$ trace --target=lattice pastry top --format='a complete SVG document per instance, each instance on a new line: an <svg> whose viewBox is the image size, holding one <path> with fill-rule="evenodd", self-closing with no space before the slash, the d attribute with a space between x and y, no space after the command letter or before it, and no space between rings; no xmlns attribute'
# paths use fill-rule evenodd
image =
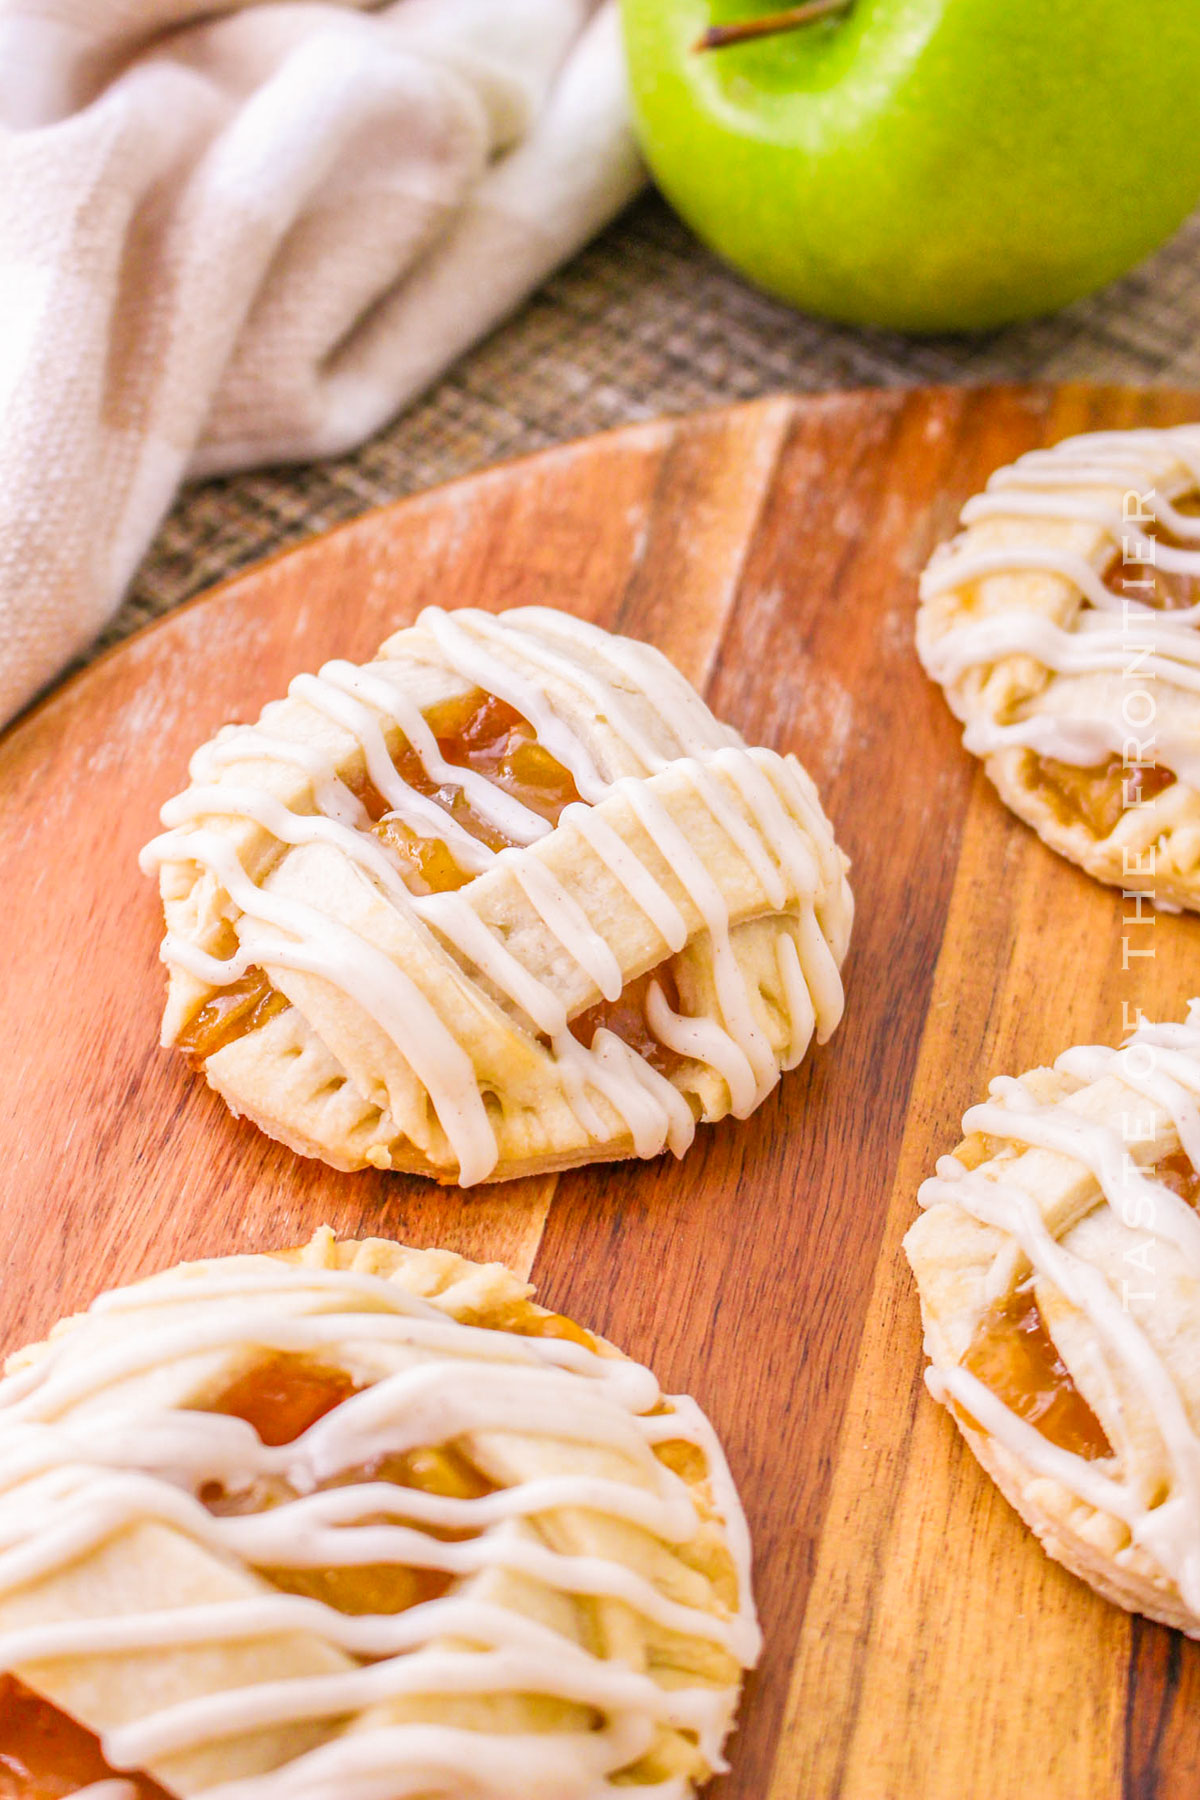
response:
<svg viewBox="0 0 1200 1800"><path fill-rule="evenodd" d="M699 1121L748 1114L842 1013L840 974L853 914L845 867L811 781L793 757L747 747L657 651L553 610L528 607L499 615L428 608L362 668L342 661L296 679L253 727L228 727L193 757L190 788L162 809L167 832L144 852L144 866L161 870L170 982L163 1041L186 1050L233 1109L299 1150L337 1165L412 1169L466 1184L608 1158L685 1150Z"/></svg>
<svg viewBox="0 0 1200 1800"><path fill-rule="evenodd" d="M325 1230L302 1252L193 1263L106 1296L11 1363L0 1389L0 1670L0 1766L31 1773L38 1794L80 1789L102 1800L464 1800L596 1800L608 1794L683 1800L721 1761L744 1667L758 1655L745 1522L714 1432L692 1400L663 1395L650 1372L529 1298L529 1289L501 1267L378 1241L337 1244Z"/></svg>
<svg viewBox="0 0 1200 1800"><path fill-rule="evenodd" d="M1200 906L1200 425L1167 430L1110 431L1074 438L1001 469L962 511L963 532L936 555L922 578L917 640L923 663L965 726L964 745L981 757L1002 798L1054 848L1100 880L1150 895L1166 909Z"/></svg>
<svg viewBox="0 0 1200 1800"><path fill-rule="evenodd" d="M1200 1071L1200 1006L1194 1002L1186 1024L1142 1025L1124 1049L1072 1048L1050 1068L992 1082L989 1100L966 1113L965 1140L919 1191L924 1212L904 1241L921 1294L931 1391L948 1406L976 1455L1053 1555L1115 1602L1193 1632L1200 1631Z"/></svg>

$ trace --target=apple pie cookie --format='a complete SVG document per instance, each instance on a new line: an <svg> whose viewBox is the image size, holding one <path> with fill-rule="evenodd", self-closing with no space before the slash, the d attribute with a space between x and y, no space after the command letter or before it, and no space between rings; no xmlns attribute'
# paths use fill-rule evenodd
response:
<svg viewBox="0 0 1200 1800"><path fill-rule="evenodd" d="M922 578L917 640L922 661L965 726L964 744L979 757L1004 801L1053 848L1101 881L1150 896L1168 910L1200 906L1200 425L1173 429L1101 432L1030 453L992 476L986 490L963 508L961 534L937 553Z"/></svg>
<svg viewBox="0 0 1200 1800"><path fill-rule="evenodd" d="M297 1150L338 1166L410 1169L464 1185L611 1158L686 1150L698 1121L747 1116L842 1014L841 972L853 915L845 865L810 779L793 757L746 746L657 651L548 608L448 612L429 607L364 667L338 661L296 679L253 727L228 727L191 760L191 786L161 811L167 831L143 852L143 867L160 870L170 978L162 1041L184 1050L233 1109Z"/></svg>
<svg viewBox="0 0 1200 1800"><path fill-rule="evenodd" d="M532 1303L529 1288L503 1268L380 1241L338 1243L324 1230L303 1251L192 1263L107 1295L10 1363L0 1390L0 1784L14 1800L47 1800L81 1789L101 1800L466 1800L595 1800L603 1793L684 1797L720 1767L744 1669L758 1656L745 1522L716 1437L693 1400L663 1395L651 1373L575 1324Z"/></svg>
<svg viewBox="0 0 1200 1800"><path fill-rule="evenodd" d="M1069 1050L1050 1068L992 1082L988 1100L966 1113L964 1140L919 1190L923 1213L904 1242L920 1291L930 1391L947 1406L981 1464L1052 1555L1112 1601L1195 1634L1200 1633L1200 1035L1200 1002L1194 1002L1186 1024L1142 1025L1122 1050L1087 1046Z"/></svg>

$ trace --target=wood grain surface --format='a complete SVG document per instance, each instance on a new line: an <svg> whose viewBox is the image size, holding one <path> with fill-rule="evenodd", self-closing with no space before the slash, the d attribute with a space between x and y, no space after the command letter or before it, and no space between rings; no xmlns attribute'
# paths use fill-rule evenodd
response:
<svg viewBox="0 0 1200 1800"><path fill-rule="evenodd" d="M386 509L228 583L89 668L0 739L0 878L5 934L0 1002L0 1307L3 1341L13 1347L104 1286L189 1256L293 1243L320 1223L503 1259L536 1277L545 1301L598 1328L703 1402L723 1435L750 1514L767 1648L714 1800L1176 1800L1200 1788L1200 1647L1109 1607L1045 1559L923 1392L917 1306L898 1244L914 1213L914 1191L991 1075L1045 1062L1070 1043L1119 1037L1123 1005L1174 1017L1200 988L1200 920L1160 917L1141 934L1152 955L1127 962L1121 900L1058 860L1000 806L911 650L916 575L966 497L1015 453L1085 428L1177 422L1200 413L1195 396L1077 389L888 392L766 402L693 420L657 422L535 458ZM750 739L797 752L815 776L853 865L858 911L843 1028L746 1123L701 1130L688 1158L586 1170L465 1195L394 1174L343 1174L301 1160L242 1125L156 1040L162 983L158 902L135 859L194 747L229 718L249 719L297 673L335 655L361 659L427 604L556 604L657 643Z"/></svg>

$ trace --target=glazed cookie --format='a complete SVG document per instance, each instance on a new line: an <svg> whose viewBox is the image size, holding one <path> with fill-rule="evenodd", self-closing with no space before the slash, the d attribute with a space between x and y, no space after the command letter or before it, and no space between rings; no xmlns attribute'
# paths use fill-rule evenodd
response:
<svg viewBox="0 0 1200 1800"><path fill-rule="evenodd" d="M1192 1632L1200 1631L1200 1135L1200 1003L1194 1003L1186 1024L1142 1026L1124 1049L1070 1049L1050 1068L992 1082L989 1099L965 1115L966 1138L919 1191L924 1211L904 1242L920 1291L931 1392L946 1405L981 1463L1051 1554L1113 1602Z"/></svg>
<svg viewBox="0 0 1200 1800"><path fill-rule="evenodd" d="M963 508L961 534L937 553L922 578L916 640L923 664L965 726L964 745L981 758L1001 797L1053 848L1097 878L1176 910L1200 905L1200 425L1174 429L1106 432L1067 440L1050 450L1033 452L992 476L986 491Z"/></svg>
<svg viewBox="0 0 1200 1800"><path fill-rule="evenodd" d="M143 856L161 875L170 983L162 1039L187 1053L231 1107L294 1148L338 1166L410 1169L464 1185L607 1159L687 1149L698 1121L747 1116L839 1017L852 906L845 865L810 779L793 757L746 746L657 651L546 608L488 614L429 608L364 667L338 661L297 679L254 727L229 727L192 759L190 788L162 809L167 832Z"/></svg>
<svg viewBox="0 0 1200 1800"><path fill-rule="evenodd" d="M692 1400L663 1395L651 1373L571 1321L544 1311L507 1269L381 1241L338 1243L324 1230L304 1251L193 1263L109 1294L10 1363L0 1399L0 1782L18 1800L84 1789L106 1800L381 1800L591 1800L603 1793L685 1796L720 1767L743 1671L758 1655L745 1522L714 1432Z"/></svg>

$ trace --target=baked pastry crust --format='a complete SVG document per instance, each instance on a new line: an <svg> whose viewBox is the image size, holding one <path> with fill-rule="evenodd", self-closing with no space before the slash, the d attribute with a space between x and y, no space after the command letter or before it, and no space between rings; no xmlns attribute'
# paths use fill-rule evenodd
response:
<svg viewBox="0 0 1200 1800"><path fill-rule="evenodd" d="M497 615L429 608L362 668L339 662L297 679L254 728L229 728L191 761L192 787L162 809L168 832L146 850L143 865L160 870L170 980L162 1041L186 1046L198 1020L258 967L268 974L273 1003L237 1034L202 1043L195 1059L231 1107L297 1150L342 1167L403 1168L466 1184L689 1145L697 1121L747 1115L842 1013L840 974L853 915L844 862L809 778L793 757L744 746L657 651L549 609L524 608ZM486 695L497 696L571 804L542 809L508 779L466 768L466 753L434 735L438 720ZM450 858L455 891L418 892L388 845L393 828ZM644 996L633 1046L608 1022L639 982ZM389 812L375 829L362 797L372 786Z"/></svg>
<svg viewBox="0 0 1200 1800"><path fill-rule="evenodd" d="M745 1522L716 1438L694 1401L663 1395L650 1372L530 1301L530 1289L503 1268L378 1240L338 1243L326 1229L301 1251L190 1264L109 1295L9 1362L0 1405L0 1667L101 1738L110 1765L151 1775L171 1794L229 1800L349 1800L376 1794L586 1800L616 1776L620 1791L685 1794L720 1766L743 1668L758 1655ZM343 1379L336 1404L294 1438L264 1442L225 1397L280 1356ZM367 1566L372 1584L409 1568L437 1572L442 1591L398 1611L394 1592L371 1585L379 1609L334 1587L293 1586L293 1574L324 1582ZM471 1478L466 1492L388 1473L393 1458L447 1456Z"/></svg>
<svg viewBox="0 0 1200 1800"><path fill-rule="evenodd" d="M923 1213L904 1240L920 1293L931 1393L946 1405L978 1459L1053 1557L1115 1603L1195 1634L1200 1633L1200 1182L1200 1113L1200 1002L1194 1002L1186 1024L1141 1026L1124 1048L1076 1047L1049 1068L992 1082L988 1100L964 1117L965 1139L919 1190ZM1051 1426L1047 1397L1067 1405L1071 1419ZM1023 1342L1010 1334L1022 1313Z"/></svg>
<svg viewBox="0 0 1200 1800"><path fill-rule="evenodd" d="M1200 908L1200 605L1200 585L1200 519L1191 511L1200 489L1200 425L1177 429L1091 433L1027 455L996 474L962 512L963 532L937 552L922 578L916 640L923 664L965 726L964 744L979 756L1002 798L1047 844L1102 882L1150 895L1164 909ZM1102 808L1088 802L1103 784L1109 792ZM1064 795L1052 772L1066 770Z"/></svg>

